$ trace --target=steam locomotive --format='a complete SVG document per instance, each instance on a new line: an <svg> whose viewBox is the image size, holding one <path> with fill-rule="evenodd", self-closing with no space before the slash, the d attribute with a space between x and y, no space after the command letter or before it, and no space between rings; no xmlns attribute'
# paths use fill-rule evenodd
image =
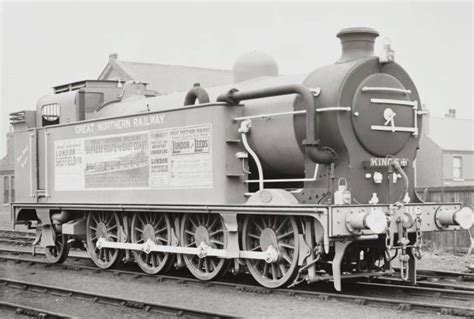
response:
<svg viewBox="0 0 474 319"><path fill-rule="evenodd" d="M153 274L185 266L197 279L212 280L230 271L234 273L248 271L259 284L271 288L303 282L332 281L336 290L341 290L341 279L382 275L391 271L391 260L399 258L402 279L415 283L415 260L421 258L422 232L471 228L473 221L473 211L456 203L424 203L414 190L414 162L419 142L424 111L415 85L406 71L394 61L394 52L387 43L381 56L374 56L374 45L378 32L369 28L347 28L337 34L342 46L342 54L337 62L302 76L278 75L276 63L270 58L257 54L242 56L234 65L234 84L204 89L197 84L187 92L159 95L140 82L102 81L89 80L56 87L55 93L39 99L36 111L22 111L10 115L14 129L15 171L17 183L16 202L11 205L16 224L25 224L37 231L35 243L45 247L47 257L52 263L63 262L67 257L70 245L84 246L97 267L108 268L119 262L135 261L145 273Z"/></svg>

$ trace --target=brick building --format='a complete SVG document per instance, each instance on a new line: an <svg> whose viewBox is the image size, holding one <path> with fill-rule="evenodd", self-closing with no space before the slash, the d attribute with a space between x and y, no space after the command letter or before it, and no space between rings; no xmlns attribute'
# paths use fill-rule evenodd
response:
<svg viewBox="0 0 474 319"><path fill-rule="evenodd" d="M109 61L99 76L97 80L122 80L120 81L135 80L140 81L148 84L147 89L156 91L159 95L169 94L175 92L185 92L192 88L194 83L199 83L204 88L233 83L233 72L229 70L183 66L151 63L143 63L124 61L118 59L118 55L114 53L109 55Z"/></svg>
<svg viewBox="0 0 474 319"><path fill-rule="evenodd" d="M474 185L474 120L470 119L459 119L455 117L455 110L451 109L449 113L444 117L429 117L425 123L425 127L420 144L420 149L417 154L416 165L417 187L437 187L460 186L469 186Z"/></svg>
<svg viewBox="0 0 474 319"><path fill-rule="evenodd" d="M7 133L7 152L4 158L0 159L0 212L9 212L10 208L9 203L13 201L15 197L14 166L13 138L12 133Z"/></svg>

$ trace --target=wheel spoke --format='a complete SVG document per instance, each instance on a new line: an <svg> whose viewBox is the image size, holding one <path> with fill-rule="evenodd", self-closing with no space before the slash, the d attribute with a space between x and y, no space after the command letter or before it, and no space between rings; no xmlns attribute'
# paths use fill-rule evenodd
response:
<svg viewBox="0 0 474 319"><path fill-rule="evenodd" d="M211 223L208 227L208 230L212 230L212 229L219 220L220 219L216 216L215 215Z"/></svg>
<svg viewBox="0 0 474 319"><path fill-rule="evenodd" d="M199 223L199 225L204 226L205 224L205 222L206 216L205 216L202 214L197 214L197 219Z"/></svg>
<svg viewBox="0 0 474 319"><path fill-rule="evenodd" d="M265 262L263 269L263 272L262 273L264 277L268 277L269 265L269 264Z"/></svg>
<svg viewBox="0 0 474 319"><path fill-rule="evenodd" d="M266 217L267 216L262 216L261 219L263 227L264 228L268 228L269 226L268 224L267 226Z"/></svg>
<svg viewBox="0 0 474 319"><path fill-rule="evenodd" d="M104 223L107 225L109 225L112 221L113 223L114 218L114 214L112 213L111 213L106 217L108 217L106 222Z"/></svg>
<svg viewBox="0 0 474 319"><path fill-rule="evenodd" d="M161 215L156 223L154 222L151 224L157 227L154 228L158 228L161 224L162 226L163 218L164 220L164 215ZM166 224L164 228L167 228Z"/></svg>
<svg viewBox="0 0 474 319"><path fill-rule="evenodd" d="M156 236L155 239L158 240L162 241L163 242L168 243L169 242L168 239L165 238L160 236Z"/></svg>
<svg viewBox="0 0 474 319"><path fill-rule="evenodd" d="M141 225L146 225L146 222L145 222L140 214L137 215L139 221L141 222Z"/></svg>
<svg viewBox="0 0 474 319"><path fill-rule="evenodd" d="M214 258L211 258L210 261L211 265L213 269L213 270L217 268L217 266L216 262Z"/></svg>
<svg viewBox="0 0 474 319"><path fill-rule="evenodd" d="M291 265L292 261L288 254L285 252L281 254L283 255L282 256L283 260L284 260L289 264Z"/></svg>
<svg viewBox="0 0 474 319"><path fill-rule="evenodd" d="M97 230L97 228L92 226L89 226L89 229L93 230L95 233Z"/></svg>
<svg viewBox="0 0 474 319"><path fill-rule="evenodd" d="M119 225L114 225L112 226L108 228L107 227L107 232L111 231L112 230L117 228L118 226Z"/></svg>
<svg viewBox="0 0 474 319"><path fill-rule="evenodd" d="M99 221L98 216L95 215L97 214L91 214L92 218L95 222L95 225L99 224L100 220Z"/></svg>
<svg viewBox="0 0 474 319"><path fill-rule="evenodd" d="M196 243L197 242L193 241L192 242L186 245L186 247L190 247L191 246L196 245Z"/></svg>
<svg viewBox="0 0 474 319"><path fill-rule="evenodd" d="M255 247L250 250L251 251L256 251L262 248L261 247L260 245L259 245Z"/></svg>
<svg viewBox="0 0 474 319"><path fill-rule="evenodd" d="M211 239L210 242L221 246L224 246L224 242L214 239Z"/></svg>
<svg viewBox="0 0 474 319"><path fill-rule="evenodd" d="M148 224L152 224L153 215L149 214L151 213L146 213L145 216L145 220L147 223Z"/></svg>
<svg viewBox="0 0 474 319"><path fill-rule="evenodd" d="M167 231L168 229L168 227L166 226L162 228L155 231L155 233L156 235L163 232L163 231Z"/></svg>
<svg viewBox="0 0 474 319"><path fill-rule="evenodd" d="M161 216L163 215L159 215L155 213L154 215L154 213L150 213L150 221L149 223L153 226L157 225L156 224L156 219L159 217L157 216Z"/></svg>
<svg viewBox="0 0 474 319"><path fill-rule="evenodd" d="M225 232L224 231L223 229L219 229L209 234L209 237L213 237L217 234Z"/></svg>
<svg viewBox="0 0 474 319"><path fill-rule="evenodd" d="M252 219L253 224L257 227L257 228L261 233L263 230L263 228L259 225L257 223L255 219Z"/></svg>
<svg viewBox="0 0 474 319"><path fill-rule="evenodd" d="M286 233L281 235L277 236L277 239L280 240L289 236L295 233L293 232L295 231L290 231Z"/></svg>
<svg viewBox="0 0 474 319"><path fill-rule="evenodd" d="M285 275L287 271L285 267L282 263L280 263L278 264L279 268L279 269L283 277Z"/></svg>
<svg viewBox="0 0 474 319"><path fill-rule="evenodd" d="M248 236L257 240L261 239L260 238L260 236L250 233L247 233L247 237Z"/></svg>
<svg viewBox="0 0 474 319"><path fill-rule="evenodd" d="M276 264L274 263L271 264L272 273L272 277L274 280L278 279L277 270Z"/></svg>
<svg viewBox="0 0 474 319"><path fill-rule="evenodd" d="M188 216L190 217L188 218L192 225L193 225L194 229L196 229L198 227L195 221L194 221L192 216Z"/></svg>
<svg viewBox="0 0 474 319"><path fill-rule="evenodd" d="M285 217L279 226L275 231L277 233L279 233L282 229L285 224L286 224L289 219L288 216L285 216Z"/></svg>
<svg viewBox="0 0 474 319"><path fill-rule="evenodd" d="M185 230L185 233L191 235L189 236L193 236L194 238L195 234L195 233L189 230Z"/></svg>
<svg viewBox="0 0 474 319"><path fill-rule="evenodd" d="M277 244L281 247L293 250L295 249L295 246L290 245L286 243L282 243L284 242Z"/></svg>
<svg viewBox="0 0 474 319"><path fill-rule="evenodd" d="M204 258L204 264L205 272L208 273L210 272L209 262L208 258Z"/></svg>
<svg viewBox="0 0 474 319"><path fill-rule="evenodd" d="M278 218L275 216L273 216L273 223L271 224L271 228L274 229L278 226L277 225L279 218Z"/></svg>

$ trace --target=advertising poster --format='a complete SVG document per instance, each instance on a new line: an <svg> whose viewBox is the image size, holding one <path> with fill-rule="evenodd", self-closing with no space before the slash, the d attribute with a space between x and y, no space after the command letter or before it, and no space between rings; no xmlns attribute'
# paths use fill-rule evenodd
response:
<svg viewBox="0 0 474 319"><path fill-rule="evenodd" d="M149 174L148 133L141 133L139 134L134 134L111 136L92 139L86 139L84 142L84 189L90 189L119 188L145 188L149 187Z"/></svg>
<svg viewBox="0 0 474 319"><path fill-rule="evenodd" d="M55 142L55 191L101 190L122 189L170 189L213 188L212 149L212 125L208 125L180 127L126 134L110 135L91 138L60 140Z"/></svg>
<svg viewBox="0 0 474 319"><path fill-rule="evenodd" d="M83 141L80 139L73 139L69 140L63 140L55 141L55 184L57 190L71 191L74 190L81 190L84 184L83 165Z"/></svg>
<svg viewBox="0 0 474 319"><path fill-rule="evenodd" d="M202 125L204 126L185 127L151 131L150 136L151 160L151 188L183 189L190 188L212 188L213 183L212 176L212 166L211 137L212 130L211 125Z"/></svg>

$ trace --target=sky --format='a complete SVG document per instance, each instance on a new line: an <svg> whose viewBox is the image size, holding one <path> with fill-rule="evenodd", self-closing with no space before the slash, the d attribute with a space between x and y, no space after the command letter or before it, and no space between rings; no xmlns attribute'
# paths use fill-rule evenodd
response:
<svg viewBox="0 0 474 319"><path fill-rule="evenodd" d="M117 52L120 60L231 69L235 59L243 53L254 50L264 51L275 58L282 74L309 73L318 67L335 62L340 57L340 44L335 35L342 28L356 26L374 27L381 34L376 44L376 54L382 52L382 39L388 36L395 51L395 59L408 71L418 88L422 103L429 108L432 116L443 116L449 108L455 108L459 118L474 118L473 91L473 2L428 2L424 1L370 2L198 2L131 2L92 2L78 1L56 2L13 2L0 0L0 89L0 158L5 154L6 148L4 136L9 129L8 114L15 111L35 108L37 101L41 96L52 93L52 86L87 79L96 79L107 63L109 53Z"/></svg>

